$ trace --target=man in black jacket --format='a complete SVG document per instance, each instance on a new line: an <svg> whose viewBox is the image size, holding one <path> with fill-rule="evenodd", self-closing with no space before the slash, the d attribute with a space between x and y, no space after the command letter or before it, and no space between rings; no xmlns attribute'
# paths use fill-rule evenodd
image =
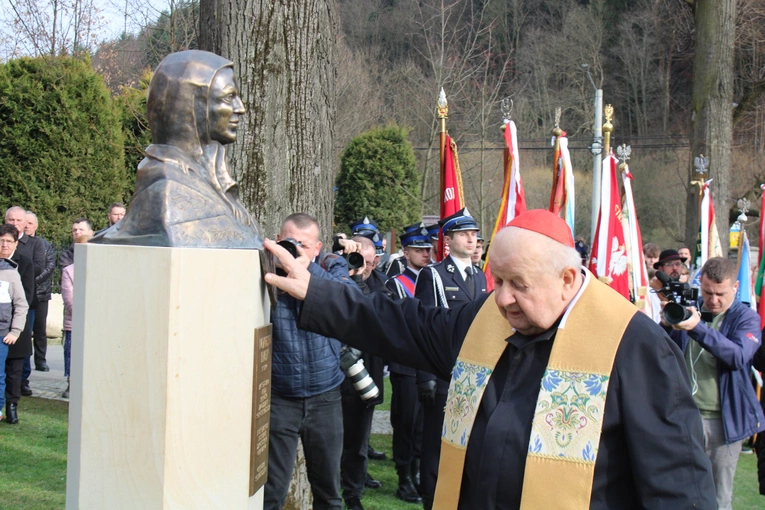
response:
<svg viewBox="0 0 765 510"><path fill-rule="evenodd" d="M30 338L31 339L32 326L35 321L36 309L38 305L36 285L36 280L43 272L46 262L45 248L38 240L24 233L27 221L26 216L26 210L19 206L13 206L6 211L5 216L5 223L10 224L16 227L19 233L19 237L17 245L16 252L30 259L33 265L33 270L35 282L33 281L32 298L29 302L29 309L27 318L27 322ZM29 383L29 377L31 373L31 351L23 363L21 394L25 396L31 396L32 392Z"/></svg>
<svg viewBox="0 0 765 510"><path fill-rule="evenodd" d="M367 481L368 445L375 405L383 403L383 363L381 359L366 353L344 349L341 355L341 365L346 373L346 378L341 385L344 437L341 464L341 488L346 507L350 510L363 510L361 496ZM364 294L385 291L384 286L377 284L374 280L369 278L376 254L375 246L369 238L358 236L351 240L361 245L360 253L364 257L365 266L349 273ZM377 396L371 396L373 392L366 393L364 397L353 384L347 370L349 366L361 360L378 390ZM366 389L368 381L362 381Z"/></svg>
<svg viewBox="0 0 765 510"><path fill-rule="evenodd" d="M487 286L485 274L476 266L472 264L471 257L475 251L479 227L465 207L456 213L439 221L443 234L444 242L451 252L441 262L425 268L417 276L414 296L426 305L449 308L479 299L485 294ZM440 454L440 440L447 397L448 382L426 371L417 370L417 383L420 401L423 406L423 425L422 452L420 469L421 477L420 491L425 510L431 510L436 487Z"/></svg>
<svg viewBox="0 0 765 510"><path fill-rule="evenodd" d="M43 246L46 257L45 265L42 272L35 278L36 288L37 306L34 313L33 335L35 370L46 372L50 370L46 362L47 344L47 325L48 307L51 297L52 284L51 279L55 265L55 251L50 242L37 235L39 224L36 214L31 211L26 211L27 224L24 231L27 236L34 239Z"/></svg>

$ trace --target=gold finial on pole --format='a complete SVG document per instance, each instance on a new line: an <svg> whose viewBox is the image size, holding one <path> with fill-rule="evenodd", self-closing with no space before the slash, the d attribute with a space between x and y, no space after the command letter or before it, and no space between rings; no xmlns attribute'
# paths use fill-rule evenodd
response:
<svg viewBox="0 0 765 510"><path fill-rule="evenodd" d="M611 104L605 106L604 112L606 121L602 128L604 135L604 151L607 156L610 153L611 147L610 143L611 133L613 130L613 125L611 122L613 115L613 108Z"/></svg>
<svg viewBox="0 0 765 510"><path fill-rule="evenodd" d="M448 117L448 104L444 89L441 88L437 102L437 117L439 121L440 143L440 173L439 194L443 192L445 168L445 162L446 140L447 136L446 121ZM443 197L441 197L441 208L443 208Z"/></svg>

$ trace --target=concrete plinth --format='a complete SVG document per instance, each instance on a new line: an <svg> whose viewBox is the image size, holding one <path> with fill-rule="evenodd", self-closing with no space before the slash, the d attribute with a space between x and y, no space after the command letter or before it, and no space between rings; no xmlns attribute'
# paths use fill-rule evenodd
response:
<svg viewBox="0 0 765 510"><path fill-rule="evenodd" d="M75 279L66 503L68 509L262 509L262 489L253 497L249 497L255 329L269 322L268 304L261 278L258 252L251 250L226 250L78 244L75 251Z"/></svg>

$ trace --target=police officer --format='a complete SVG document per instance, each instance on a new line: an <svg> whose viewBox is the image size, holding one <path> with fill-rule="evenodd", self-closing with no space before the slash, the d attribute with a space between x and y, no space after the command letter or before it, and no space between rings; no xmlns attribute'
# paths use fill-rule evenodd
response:
<svg viewBox="0 0 765 510"><path fill-rule="evenodd" d="M441 262L421 270L418 276L415 288L415 296L426 306L452 307L477 299L487 288L485 274L470 261L476 247L478 226L465 207L453 215L439 221L445 245L450 253ZM448 381L438 379L433 375L418 370L417 377L419 399L423 405L424 422L421 467L421 493L425 510L432 508L439 462L441 432L448 387Z"/></svg>
<svg viewBox="0 0 765 510"><path fill-rule="evenodd" d="M393 428L393 459L396 465L399 481L396 497L406 502L419 503L421 499L417 488L420 484L420 465L422 434L422 410L418 398L415 369L396 363L390 363L389 367L392 390L391 409L391 424ZM418 274L429 265L431 244L428 232L423 223L403 227L405 232L400 236L405 262L402 272L386 282L386 286L394 297L398 298L413 297Z"/></svg>
<svg viewBox="0 0 765 510"><path fill-rule="evenodd" d="M406 256L404 255L403 244L402 245L402 251L397 254L391 256L389 266L386 270L386 274L390 279L402 273L403 273L408 264ZM429 234L426 228L422 222L404 227L404 233L399 236L403 243L405 236L415 231L418 237L425 236L425 243L420 242L419 244L427 244L431 247L433 246L429 241ZM427 263L430 263L430 253L428 253L429 258ZM395 290L391 286L390 290ZM423 235L423 229L426 229ZM431 252L429 248L427 252ZM420 271L418 269L415 274Z"/></svg>
<svg viewBox="0 0 765 510"><path fill-rule="evenodd" d="M378 227L376 222L366 216L362 219L350 224L353 237L359 236L368 238L373 242L376 251L374 260L371 266L367 265L367 269L365 273L365 279L367 279L367 285L373 290L378 289L384 286L387 278L381 271L377 270L381 257L385 252L384 250L383 237Z"/></svg>

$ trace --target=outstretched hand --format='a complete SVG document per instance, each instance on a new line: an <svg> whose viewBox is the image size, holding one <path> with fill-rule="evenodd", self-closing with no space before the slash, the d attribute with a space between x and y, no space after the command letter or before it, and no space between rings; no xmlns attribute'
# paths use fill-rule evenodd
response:
<svg viewBox="0 0 765 510"><path fill-rule="evenodd" d="M306 296L308 287L310 280L310 274L307 268L308 264L306 260L310 261L302 247L297 246L299 257L296 259L285 249L272 240L266 239L264 242L265 249L271 252L278 260L287 275L286 277L277 275L272 273L266 273L265 278L267 283L276 287L286 292L297 299L304 300Z"/></svg>

